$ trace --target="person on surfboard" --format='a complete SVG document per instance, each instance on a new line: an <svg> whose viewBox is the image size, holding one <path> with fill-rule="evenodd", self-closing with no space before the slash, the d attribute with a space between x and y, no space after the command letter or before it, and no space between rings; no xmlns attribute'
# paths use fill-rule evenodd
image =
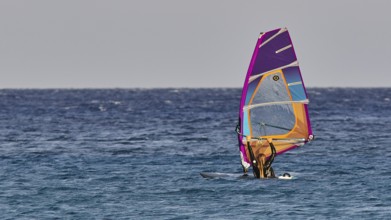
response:
<svg viewBox="0 0 391 220"><path fill-rule="evenodd" d="M271 141L267 141L271 149L271 154L268 158L264 153L260 153L260 149L265 148L266 143L258 140L247 140L242 142L247 147L248 155L250 155L251 161L253 168L254 175L258 178L274 178L276 177L273 169L271 165L273 162L276 152L275 148L272 142ZM254 155L254 151L256 151L256 155Z"/></svg>

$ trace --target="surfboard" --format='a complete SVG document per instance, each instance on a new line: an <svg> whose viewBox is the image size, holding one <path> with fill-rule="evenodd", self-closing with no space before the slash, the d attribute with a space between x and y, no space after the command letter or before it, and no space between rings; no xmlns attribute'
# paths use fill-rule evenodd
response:
<svg viewBox="0 0 391 220"><path fill-rule="evenodd" d="M237 179L250 178L254 178L254 177L247 174L247 175L242 174L244 173L230 173L212 172L200 172L200 174L203 178L210 179L214 179L218 178L223 179ZM272 179L290 180L293 179L293 176L289 175L289 176L284 174L280 176L278 176L275 178Z"/></svg>
<svg viewBox="0 0 391 220"><path fill-rule="evenodd" d="M251 179L251 176L245 175L242 173L231 173L213 172L201 172L200 175L205 178L248 178L250 177Z"/></svg>

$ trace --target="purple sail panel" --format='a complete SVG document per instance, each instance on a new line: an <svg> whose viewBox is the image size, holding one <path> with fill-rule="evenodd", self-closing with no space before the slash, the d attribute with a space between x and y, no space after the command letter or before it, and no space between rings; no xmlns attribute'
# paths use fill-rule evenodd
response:
<svg viewBox="0 0 391 220"><path fill-rule="evenodd" d="M280 31L282 29L278 28L280 29L274 29L276 30L269 31L265 33L263 33L262 40L262 42L264 42L268 40Z"/></svg>
<svg viewBox="0 0 391 220"><path fill-rule="evenodd" d="M258 49L258 55L255 60L253 69L252 70L251 75L255 75L263 73L280 67L288 65L296 61L296 58L288 31L284 31L282 28L280 31L269 37L268 41L264 41L266 42Z"/></svg>

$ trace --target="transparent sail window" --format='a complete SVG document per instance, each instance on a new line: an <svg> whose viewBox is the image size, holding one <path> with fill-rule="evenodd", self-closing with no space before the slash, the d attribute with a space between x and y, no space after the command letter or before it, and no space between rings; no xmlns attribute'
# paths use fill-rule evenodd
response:
<svg viewBox="0 0 391 220"><path fill-rule="evenodd" d="M254 136L279 135L285 134L292 130L295 124L295 118L292 105L290 104L284 104L282 105L273 105L257 107L250 110L250 116L252 132L252 136Z"/></svg>
<svg viewBox="0 0 391 220"><path fill-rule="evenodd" d="M288 103L289 104L275 104L256 107L249 110L250 120L251 122L252 136L281 135L285 134L292 130L295 124L295 119L296 121L292 104ZM282 73L278 72L279 73L272 74L265 76L255 95L251 104L252 105L267 103L291 101L291 99L286 88L285 82L283 78Z"/></svg>
<svg viewBox="0 0 391 220"><path fill-rule="evenodd" d="M272 74L265 76L264 77L260 86L259 86L257 91L251 104L267 103L271 102L284 101L291 101L291 100L286 89L286 86L281 73L275 73L277 74Z"/></svg>

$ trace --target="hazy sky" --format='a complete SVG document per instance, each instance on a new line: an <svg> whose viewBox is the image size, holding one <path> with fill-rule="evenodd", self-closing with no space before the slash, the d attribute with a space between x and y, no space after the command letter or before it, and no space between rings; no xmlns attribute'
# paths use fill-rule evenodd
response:
<svg viewBox="0 0 391 220"><path fill-rule="evenodd" d="M75 88L94 87L101 88L114 87L129 88L138 87L241 87L244 79L259 32L271 30L280 27L288 27L295 47L306 86L311 87L341 86L358 87L391 87L391 1L336 0L320 1L311 0L259 1L199 0L195 1L177 0L136 1L100 0L0 0L0 88Z"/></svg>

